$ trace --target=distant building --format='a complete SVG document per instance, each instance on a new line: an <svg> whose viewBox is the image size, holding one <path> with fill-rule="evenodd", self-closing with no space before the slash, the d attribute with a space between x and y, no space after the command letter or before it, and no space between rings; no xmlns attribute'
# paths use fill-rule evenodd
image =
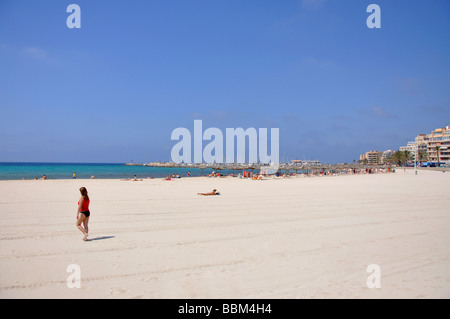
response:
<svg viewBox="0 0 450 319"><path fill-rule="evenodd" d="M398 149L401 151L407 151L411 153L411 155L412 153L413 155L416 150L416 143L412 141L408 142L407 146L402 146Z"/></svg>
<svg viewBox="0 0 450 319"><path fill-rule="evenodd" d="M427 134L418 134L415 139L415 142L417 150L417 160L421 162L423 161L427 161L428 159L428 142L429 138Z"/></svg>
<svg viewBox="0 0 450 319"><path fill-rule="evenodd" d="M418 161L420 156L422 158L427 158L431 162L438 162L438 153L436 147L439 147L439 162L444 163L450 163L450 126L447 126L443 128L438 128L433 131L429 134L418 134L416 137L414 142L408 142L407 146L402 146L398 149L401 151L409 151L412 156L417 155Z"/></svg>
<svg viewBox="0 0 450 319"><path fill-rule="evenodd" d="M439 162L450 163L450 125L443 128L438 128L431 132L428 136L427 145L428 155L429 161L436 162L438 161L438 152L436 149L437 145L439 148Z"/></svg>
<svg viewBox="0 0 450 319"><path fill-rule="evenodd" d="M382 152L381 159L381 163L385 163L387 158L388 160L395 152L392 150L385 150L387 151Z"/></svg>
<svg viewBox="0 0 450 319"><path fill-rule="evenodd" d="M427 134L420 134L416 136L415 141L417 148L418 151L428 151L428 142L429 138Z"/></svg>
<svg viewBox="0 0 450 319"><path fill-rule="evenodd" d="M370 151L360 155L360 160L361 162L365 162L367 159L367 164L377 164L381 163L381 159L383 154L383 152L373 151L375 150L370 150Z"/></svg>

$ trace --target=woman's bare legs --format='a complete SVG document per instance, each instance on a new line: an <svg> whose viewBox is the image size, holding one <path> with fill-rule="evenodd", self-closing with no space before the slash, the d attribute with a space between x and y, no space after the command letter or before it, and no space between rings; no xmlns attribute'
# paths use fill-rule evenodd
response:
<svg viewBox="0 0 450 319"><path fill-rule="evenodd" d="M84 214L80 213L79 212L76 225L79 230L84 234L84 236L83 240L87 240L88 233L85 230L81 225L81 224L86 218Z"/></svg>
<svg viewBox="0 0 450 319"><path fill-rule="evenodd" d="M85 217L84 221L83 219L83 224L86 234L90 233L89 232L88 224L89 222L89 217Z"/></svg>

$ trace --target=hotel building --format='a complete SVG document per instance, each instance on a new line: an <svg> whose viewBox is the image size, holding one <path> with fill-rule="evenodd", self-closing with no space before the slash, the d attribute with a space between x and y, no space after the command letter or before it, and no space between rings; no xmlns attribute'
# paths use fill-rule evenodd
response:
<svg viewBox="0 0 450 319"><path fill-rule="evenodd" d="M367 163L370 164L379 164L381 161L381 157L382 159L383 152L380 152L372 150L370 151L360 155L360 161L368 160L367 161Z"/></svg>
<svg viewBox="0 0 450 319"><path fill-rule="evenodd" d="M395 152L392 150L387 150L383 152L382 151L381 162L381 163L385 163L386 159L389 159Z"/></svg>
<svg viewBox="0 0 450 319"><path fill-rule="evenodd" d="M402 146L398 149L401 151L409 151L413 156L417 150L417 156L421 151L426 152L427 156L429 162L438 162L438 154L436 148L438 145L439 149L439 162L450 164L450 126L447 126L443 128L438 128L433 131L429 134L421 134L417 135L414 142L408 142L407 146Z"/></svg>
<svg viewBox="0 0 450 319"><path fill-rule="evenodd" d="M407 146L402 146L398 149L401 151L408 151L412 154L414 154L416 147L416 143L412 141L408 142Z"/></svg>
<svg viewBox="0 0 450 319"><path fill-rule="evenodd" d="M424 151L428 152L428 139L429 139L427 134L418 134L415 139L415 144L417 145L417 149L420 153L420 151Z"/></svg>
<svg viewBox="0 0 450 319"><path fill-rule="evenodd" d="M428 157L429 161L436 162L438 161L438 152L439 150L439 162L444 163L450 163L450 125L443 128L439 128L435 129L432 133L428 135L427 145ZM438 151L437 151L436 147L440 147Z"/></svg>

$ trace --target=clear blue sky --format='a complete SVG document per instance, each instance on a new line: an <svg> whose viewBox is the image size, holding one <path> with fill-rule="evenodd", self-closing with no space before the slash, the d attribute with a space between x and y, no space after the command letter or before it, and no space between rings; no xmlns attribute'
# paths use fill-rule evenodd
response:
<svg viewBox="0 0 450 319"><path fill-rule="evenodd" d="M418 135L450 124L450 2L446 0L370 0L285 0L281 1L255 0L171 0L133 1L89 0L0 0L0 161L101 162L141 162L170 160L170 151L175 142L170 140L171 131L179 126L193 130L193 119L202 119L204 127L280 128L280 159L318 159L329 163L358 161L359 154L371 150L397 149ZM371 2L381 6L381 29L368 29L366 8ZM73 2L81 7L81 29L68 29L66 7Z"/></svg>

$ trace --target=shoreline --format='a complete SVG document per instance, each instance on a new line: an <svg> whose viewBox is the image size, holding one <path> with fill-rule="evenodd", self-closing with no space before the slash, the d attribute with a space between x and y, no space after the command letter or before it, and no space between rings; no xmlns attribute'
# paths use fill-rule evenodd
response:
<svg viewBox="0 0 450 319"><path fill-rule="evenodd" d="M180 176L177 172L177 174L172 173L171 179L180 179L204 177L223 178L227 177L232 178L251 178L254 176L260 176L264 179L270 179L283 177L291 177L295 178L304 177L331 176L338 176L368 174L393 173L395 172L395 168L387 167L377 167L379 168L369 167L371 168L366 168L350 169L352 168L341 169L319 168L306 170L294 169L286 169L281 170L276 174L269 174L258 172L260 170L256 170L228 171L224 175L222 170L212 170L212 172L208 174L202 175ZM42 178L35 178L29 179L25 178L11 179L0 179L0 181L9 181L18 180L22 181L51 180L72 180L75 178L56 178L46 177L45 179L41 177ZM135 178L131 177L123 177L99 178L90 176L92 177L88 178L78 177L74 179L83 180L131 180ZM166 176L162 176L154 177L150 176L144 177L140 176L136 176L138 180L164 179L171 174L167 174ZM180 177L173 177L174 174Z"/></svg>
<svg viewBox="0 0 450 319"><path fill-rule="evenodd" d="M292 165L288 163L283 163L278 166L273 167L245 164L247 165L235 164L231 165L223 164L211 165L211 164L188 166L183 165L167 167L137 166L128 166L120 164L52 163L0 163L0 180L21 180L25 179L29 180L40 179L45 175L48 179L71 179L73 174L78 178L89 179L93 176L98 179L123 179L132 177L135 175L141 178L161 178L175 174L185 177L190 173L191 176L198 176L207 175L215 171L226 175L243 173L245 171L254 173L261 170L266 173L275 173L277 170L283 174L295 173L303 173L321 170L334 171L334 172L345 169L379 169L381 166L367 166L352 164L301 166L300 164Z"/></svg>

